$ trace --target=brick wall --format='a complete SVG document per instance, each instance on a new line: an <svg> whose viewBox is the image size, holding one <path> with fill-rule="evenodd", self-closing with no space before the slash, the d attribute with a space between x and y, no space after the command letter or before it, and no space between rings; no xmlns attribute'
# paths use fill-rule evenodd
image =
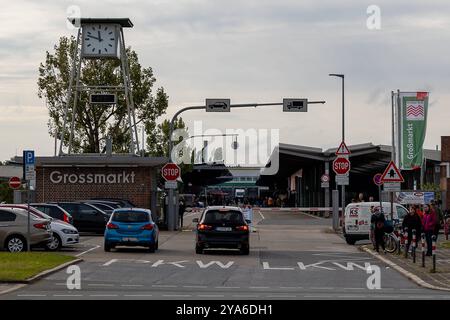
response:
<svg viewBox="0 0 450 320"><path fill-rule="evenodd" d="M154 169L150 167L50 167L36 167L36 201L39 202L83 200L98 197L127 199L131 201L139 207L150 208L151 202L151 175ZM120 183L109 183L102 181L98 183L88 183L87 178L89 174L114 175L116 178L110 176L110 182L116 182L120 179ZM62 180L60 183L53 183L50 178L51 173L56 171L60 172L53 174L54 181ZM85 183L80 183L80 177L84 175L85 179ZM128 182L123 182L125 174L128 176ZM131 174L134 173L134 182L132 183ZM70 183L70 179L73 182L79 180L75 183ZM117 179L118 174L122 178ZM64 175L66 179L66 183L64 183Z"/></svg>

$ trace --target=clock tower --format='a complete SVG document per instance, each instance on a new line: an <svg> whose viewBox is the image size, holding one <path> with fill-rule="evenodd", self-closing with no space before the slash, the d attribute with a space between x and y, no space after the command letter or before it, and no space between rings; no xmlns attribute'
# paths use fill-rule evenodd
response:
<svg viewBox="0 0 450 320"><path fill-rule="evenodd" d="M63 141L61 141L59 149L59 155L71 154L74 132L75 117L77 113L79 91L87 91L92 95L89 103L106 104L115 104L117 99L115 98L116 94L122 92L125 96L130 138L129 154L135 155L140 153L140 149L137 130L134 104L133 99L129 69L129 65L126 53L123 28L133 28L133 23L127 18L72 18L68 20L78 29L76 41L76 45L72 54L72 64L64 114L62 133L61 137L65 136L68 129L70 133L67 153L63 153ZM106 83L100 86L90 86L80 85L81 64L83 59L116 59L120 60L120 70L123 76L123 85L115 86ZM69 108L71 108L71 116L69 120Z"/></svg>

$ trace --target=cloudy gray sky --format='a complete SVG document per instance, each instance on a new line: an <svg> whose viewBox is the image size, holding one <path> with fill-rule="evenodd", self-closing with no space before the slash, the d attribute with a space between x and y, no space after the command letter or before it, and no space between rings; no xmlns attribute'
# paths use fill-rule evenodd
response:
<svg viewBox="0 0 450 320"><path fill-rule="evenodd" d="M139 53L142 65L153 67L159 86L164 86L170 97L168 116L182 106L203 103L206 97L230 97L233 103L281 101L283 97L306 97L312 100L326 100L327 104L311 106L308 113L282 114L280 107L234 111L219 117L199 111L188 113L183 117L191 128L194 120L202 119L204 128L279 128L281 142L327 148L340 143L340 84L338 80L328 77L328 73L346 73L347 144L370 142L377 144L390 144L390 90L430 91L431 102L426 147L433 148L440 143L440 135L450 135L450 109L447 105L450 101L450 4L447 0L425 1L399 0L395 1L334 0L277 0L217 0L79 1L43 0L39 1L3 0L0 16L0 160L8 159L25 148L35 149L38 155L53 154L53 142L47 134L47 112L44 101L38 99L36 85L38 65L61 36L77 33L65 26L69 6L79 6L82 17L129 17L136 27L126 30L126 41ZM370 30L366 28L367 7L374 4L381 8L381 30Z"/></svg>

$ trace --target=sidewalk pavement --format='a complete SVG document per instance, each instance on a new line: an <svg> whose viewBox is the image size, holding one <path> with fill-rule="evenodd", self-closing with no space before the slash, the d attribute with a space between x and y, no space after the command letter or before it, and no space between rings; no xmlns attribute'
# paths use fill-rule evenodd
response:
<svg viewBox="0 0 450 320"><path fill-rule="evenodd" d="M420 285L424 282L435 289L443 289L450 290L450 241L446 241L443 235L440 235L438 240L436 254L436 272L432 273L433 261L433 257L425 257L425 267L422 267L422 254L420 244L420 242L416 252L416 263L413 263L412 255L408 253L408 258L405 258L403 248L400 256L396 253L390 254L389 253L385 254L382 253L378 254L374 251L372 245L365 245L361 246L361 249L374 255L381 260L385 259L393 263L398 266L397 270ZM412 275L416 277L411 277Z"/></svg>

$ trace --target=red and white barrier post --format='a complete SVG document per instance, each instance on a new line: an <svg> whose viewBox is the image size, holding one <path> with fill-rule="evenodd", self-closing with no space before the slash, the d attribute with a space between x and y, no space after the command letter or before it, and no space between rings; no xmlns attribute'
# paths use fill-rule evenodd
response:
<svg viewBox="0 0 450 320"><path fill-rule="evenodd" d="M405 254L405 258L409 257L408 256L409 245L408 236L408 229L406 226L404 229L404 240Z"/></svg>
<svg viewBox="0 0 450 320"><path fill-rule="evenodd" d="M432 255L433 263L432 272L436 272L436 237L434 234L432 237Z"/></svg>
<svg viewBox="0 0 450 320"><path fill-rule="evenodd" d="M417 242L416 235L416 231L414 228L412 231L412 249L413 263L416 263L416 252Z"/></svg>
<svg viewBox="0 0 450 320"><path fill-rule="evenodd" d="M422 233L421 236L421 243L422 259L422 267L425 267L425 233Z"/></svg>

